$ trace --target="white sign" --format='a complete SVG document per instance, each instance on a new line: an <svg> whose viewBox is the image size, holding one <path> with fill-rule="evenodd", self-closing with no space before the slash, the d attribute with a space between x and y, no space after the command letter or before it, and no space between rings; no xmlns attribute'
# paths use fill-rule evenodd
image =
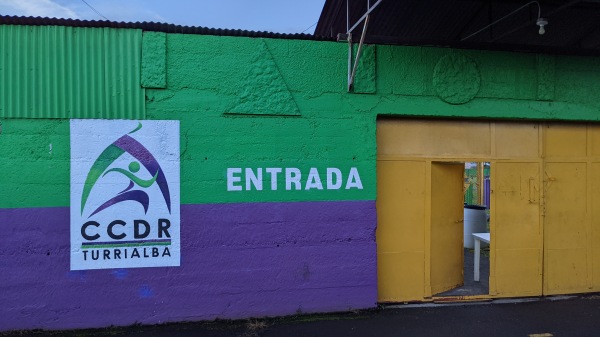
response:
<svg viewBox="0 0 600 337"><path fill-rule="evenodd" d="M363 187L359 173L356 167L351 167L345 177L341 169L329 167L320 171L315 167L310 168L307 179L303 185L302 173L300 169L296 168L275 168L271 167L265 169L263 174L263 168L258 168L254 169L250 168L227 168L227 191L244 191L269 189L273 191L280 189L285 189L286 191L297 190L338 190L342 188L349 190L354 188L362 191ZM320 173L326 171L326 175L323 180ZM264 182L263 175L266 180L266 185Z"/></svg>
<svg viewBox="0 0 600 337"><path fill-rule="evenodd" d="M180 204L179 121L70 120L71 169L71 217L71 270L173 266L180 266Z"/></svg>

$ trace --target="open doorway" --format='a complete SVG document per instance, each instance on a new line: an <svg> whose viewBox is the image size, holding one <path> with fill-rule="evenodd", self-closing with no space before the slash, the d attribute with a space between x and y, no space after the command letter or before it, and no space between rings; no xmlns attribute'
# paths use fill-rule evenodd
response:
<svg viewBox="0 0 600 337"><path fill-rule="evenodd" d="M432 162L432 217L431 238L432 256L431 270L432 276L432 297L447 297L489 295L490 255L489 245L490 241L490 162L466 162L464 163L453 163L453 170L444 167L443 171L455 171L450 174L440 174L440 164ZM462 192L461 205L458 205L458 193L456 192L459 178L462 183ZM453 221L459 214L463 217L459 220Z"/></svg>

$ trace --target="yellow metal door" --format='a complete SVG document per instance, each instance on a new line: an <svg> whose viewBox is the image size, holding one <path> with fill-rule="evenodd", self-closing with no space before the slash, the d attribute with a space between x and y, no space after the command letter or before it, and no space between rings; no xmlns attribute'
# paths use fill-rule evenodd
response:
<svg viewBox="0 0 600 337"><path fill-rule="evenodd" d="M592 289L592 262L590 258L592 254L590 247L591 215L590 208L596 208L590 203L593 199L594 174L590 172L593 149L593 133L588 135L586 125L568 124L549 124L544 127L544 151L545 155L544 180L545 201L544 244L544 294L549 295L587 292Z"/></svg>
<svg viewBox="0 0 600 337"><path fill-rule="evenodd" d="M587 174L587 163L564 163L546 163L545 172L547 176L546 191L545 246L545 263L544 294L548 295L584 292L588 291L587 211L587 204L586 200L587 188L586 178Z"/></svg>
<svg viewBox="0 0 600 337"><path fill-rule="evenodd" d="M592 124L485 122L426 120L379 120L377 124L378 164L377 168L378 256L379 300L383 302L427 299L431 295L450 289L463 283L462 214L462 165L444 164L440 162L488 161L492 163L490 289L491 297L530 296L600 291L600 207L600 125Z"/></svg>
<svg viewBox="0 0 600 337"><path fill-rule="evenodd" d="M426 163L417 161L377 160L377 208L378 222L377 231L378 281L378 302L395 302L420 299L424 298L424 257L425 201Z"/></svg>
<svg viewBox="0 0 600 337"><path fill-rule="evenodd" d="M491 258L490 281L490 294L504 297L511 296L533 296L542 294L542 239L540 221L540 162L535 163L517 162L492 162L491 223Z"/></svg>
<svg viewBox="0 0 600 337"><path fill-rule="evenodd" d="M435 294L464 285L463 270L463 186L464 164L432 162L431 167L431 229L430 252L430 272L431 294Z"/></svg>

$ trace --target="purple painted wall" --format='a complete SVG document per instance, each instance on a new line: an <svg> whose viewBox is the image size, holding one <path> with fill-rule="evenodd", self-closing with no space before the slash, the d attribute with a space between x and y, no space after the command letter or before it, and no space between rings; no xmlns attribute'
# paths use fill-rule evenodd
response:
<svg viewBox="0 0 600 337"><path fill-rule="evenodd" d="M376 305L377 297L375 228L376 224L375 201L341 201L337 202L262 203L181 205L181 230L182 252L181 267L74 271L69 271L69 208L51 208L0 209L3 231L0 237L0 280L3 290L0 294L0 330L44 328L49 329L83 328L140 323L148 324L175 321L252 317L368 308Z"/></svg>

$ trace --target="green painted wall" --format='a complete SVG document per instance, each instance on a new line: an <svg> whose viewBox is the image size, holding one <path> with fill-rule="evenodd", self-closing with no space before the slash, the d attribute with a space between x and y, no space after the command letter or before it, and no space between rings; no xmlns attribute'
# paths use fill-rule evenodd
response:
<svg viewBox="0 0 600 337"><path fill-rule="evenodd" d="M345 90L346 83L344 50L340 44L298 41L182 35L174 34L167 37L167 90L148 90L147 116L153 119L177 118L181 120L182 130L181 148L182 152L181 178L182 184L182 203L197 203L327 200L366 200L375 198L375 116L371 114L358 114L351 105ZM278 190L227 192L225 180L227 167L242 168L291 167L301 169L304 181L311 167L317 167L325 183L325 168L338 167L347 177L350 167L358 167L364 190L359 189L285 191L281 183ZM262 107L269 107L272 111L268 116ZM240 107L249 110L239 111Z"/></svg>
<svg viewBox="0 0 600 337"><path fill-rule="evenodd" d="M599 121L600 114L600 58L553 56L514 53L461 50L428 47L372 46L359 66L355 93L347 93L347 47L346 43L172 34L144 34L142 50L141 84L145 86L145 114L148 119L181 119L181 199L184 204L208 203L323 200L375 200L376 120L378 116L412 116ZM1 208L56 206L67 206L69 198L69 155L68 120L0 119L0 164ZM226 171L228 167L243 168L292 167L301 169L304 182L311 167L317 167L325 184L325 168L338 167L346 175L351 167L358 168L364 189L285 191L281 181L277 191L270 191L270 180L265 176L265 191L227 192Z"/></svg>
<svg viewBox="0 0 600 337"><path fill-rule="evenodd" d="M141 31L132 29L90 28L51 26L26 26L0 25L0 118L76 118L137 119L144 118L144 91L140 84L140 60L142 40Z"/></svg>
<svg viewBox="0 0 600 337"><path fill-rule="evenodd" d="M35 207L69 206L69 175L70 171L69 140L69 121L56 119L1 119L0 124L0 182L0 208Z"/></svg>

